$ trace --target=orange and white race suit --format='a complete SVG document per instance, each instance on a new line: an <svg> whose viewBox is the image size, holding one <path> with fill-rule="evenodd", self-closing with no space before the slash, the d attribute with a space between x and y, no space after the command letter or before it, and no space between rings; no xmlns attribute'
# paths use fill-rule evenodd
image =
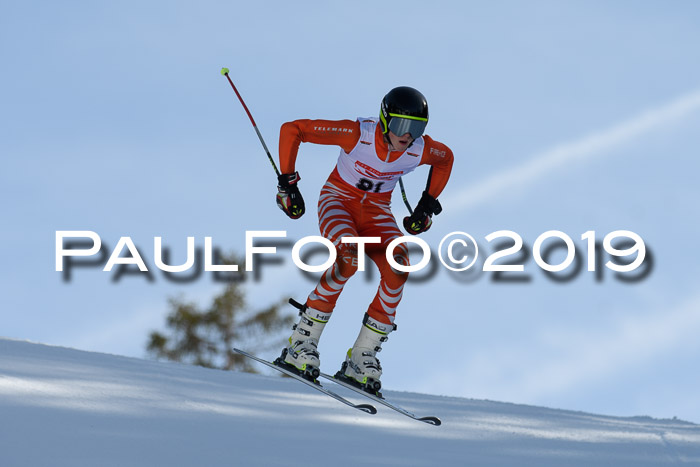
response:
<svg viewBox="0 0 700 467"><path fill-rule="evenodd" d="M321 234L336 246L337 254L335 263L324 273L306 301L306 306L328 313L332 312L345 284L358 269L357 244L341 242L343 237L380 237L382 242L364 245L366 254L379 267L380 283L376 294L367 311L369 317L392 326L408 274L392 269L385 256L386 248L391 241L402 236L390 208L391 194L400 177L425 164L433 167L428 193L437 199L449 179L453 162L453 153L447 146L425 135L417 139L404 151L391 151L376 118L359 118L355 120L297 120L283 124L280 133L279 152L281 173L293 173L300 143L304 142L340 146L341 150L337 164L321 191L318 207L319 226ZM402 243L394 251L394 260L400 264L409 265L408 251Z"/></svg>

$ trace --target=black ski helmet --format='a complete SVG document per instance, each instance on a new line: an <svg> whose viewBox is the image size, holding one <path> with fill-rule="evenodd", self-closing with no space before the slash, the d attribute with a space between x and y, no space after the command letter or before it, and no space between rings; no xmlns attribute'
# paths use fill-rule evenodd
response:
<svg viewBox="0 0 700 467"><path fill-rule="evenodd" d="M386 94L381 102L380 117L383 133L385 134L391 131L396 135L401 136L406 133L410 133L414 140L420 137L423 133L428 122L428 106L426 98L417 90L413 88L405 86L401 86L393 89Z"/></svg>

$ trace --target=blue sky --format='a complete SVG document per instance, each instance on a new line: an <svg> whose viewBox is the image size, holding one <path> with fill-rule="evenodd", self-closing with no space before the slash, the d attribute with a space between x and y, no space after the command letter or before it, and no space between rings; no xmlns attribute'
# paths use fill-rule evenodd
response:
<svg viewBox="0 0 700 467"><path fill-rule="evenodd" d="M275 179L250 123L219 70L227 66L275 156L280 124L296 118L351 118L376 115L382 95L399 84L418 87L430 100L431 120L426 133L450 146L456 155L453 176L441 199L445 210L423 238L435 248L443 236L457 229L471 233L489 252L484 236L502 229L516 231L530 247L541 232L563 230L582 248L581 234L593 229L600 240L608 232L625 228L642 236L654 256L654 269L644 282L623 283L607 270L601 282L585 270L567 283L552 282L529 259L526 264L527 283L497 283L485 272L468 283L441 270L428 283L408 285L397 319L399 328L381 354L385 387L624 415L649 415L700 420L700 402L697 398L700 313L697 237L700 233L697 183L700 116L699 6L692 2L536 2L523 3L404 2L400 5L261 2L148 3L24 2L4 6L0 20L2 189L3 199L1 336L142 357L148 332L162 326L170 295L205 303L222 288L207 275L189 284L170 283L156 270L152 282L131 275L116 281L98 268L76 270L69 284L54 269L54 237L56 230L94 230L110 248L123 236L130 236L152 266L152 238L160 235L182 262L186 237L212 236L217 247L243 252L246 230L286 230L291 240L318 233L314 211L292 223L274 206ZM349 284L320 346L324 367L334 368L353 341L377 285L358 276ZM248 284L248 301L261 307L291 295L301 301L314 286L292 266L288 251L283 265L264 270L261 281ZM304 198L311 207L337 156L336 148L303 145L298 162ZM413 203L420 197L427 171L420 169L405 179ZM404 216L403 204L395 196L395 216Z"/></svg>

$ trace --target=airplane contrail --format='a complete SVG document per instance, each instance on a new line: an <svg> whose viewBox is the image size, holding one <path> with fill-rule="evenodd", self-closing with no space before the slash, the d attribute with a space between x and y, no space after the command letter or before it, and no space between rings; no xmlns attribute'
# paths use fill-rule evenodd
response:
<svg viewBox="0 0 700 467"><path fill-rule="evenodd" d="M574 161L590 159L625 142L640 136L653 129L688 115L700 108L700 90L695 90L666 104L641 113L616 125L571 142L561 144L534 156L522 164L495 174L476 184L448 196L443 202L453 212L474 207L501 195L509 190L526 187L556 169Z"/></svg>

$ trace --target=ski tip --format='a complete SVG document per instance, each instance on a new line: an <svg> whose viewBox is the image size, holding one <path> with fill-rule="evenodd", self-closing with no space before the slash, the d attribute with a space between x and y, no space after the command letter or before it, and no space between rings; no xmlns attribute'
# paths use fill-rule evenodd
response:
<svg viewBox="0 0 700 467"><path fill-rule="evenodd" d="M377 413L377 409L373 406L368 404L360 404L356 406L359 410L360 410L369 414L375 414Z"/></svg>
<svg viewBox="0 0 700 467"><path fill-rule="evenodd" d="M432 425L436 426L440 426L442 423L440 419L436 417L432 416L426 416L428 417L424 417L417 419L419 420Z"/></svg>
<svg viewBox="0 0 700 467"><path fill-rule="evenodd" d="M226 75L229 73L229 69L224 67L221 70L221 74L225 76Z"/></svg>

